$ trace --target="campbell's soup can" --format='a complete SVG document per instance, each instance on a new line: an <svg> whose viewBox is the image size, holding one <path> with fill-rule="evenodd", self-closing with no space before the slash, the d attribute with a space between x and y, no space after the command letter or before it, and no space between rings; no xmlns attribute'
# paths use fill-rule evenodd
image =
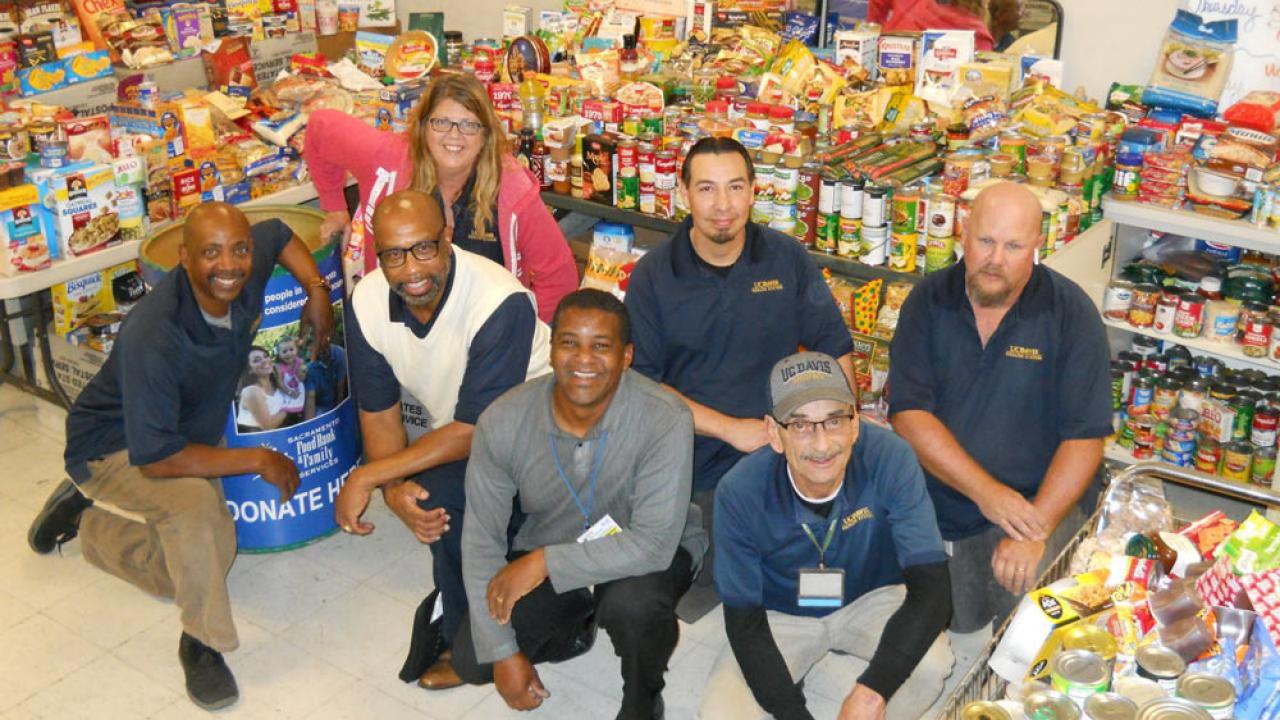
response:
<svg viewBox="0 0 1280 720"><path fill-rule="evenodd" d="M619 172L625 168L638 168L638 142L633 138L622 138L617 143L616 149Z"/></svg>
<svg viewBox="0 0 1280 720"><path fill-rule="evenodd" d="M1249 442L1237 441L1223 445L1223 455L1221 467L1221 476L1227 479L1242 481L1248 481L1251 469L1254 448Z"/></svg>
<svg viewBox="0 0 1280 720"><path fill-rule="evenodd" d="M1202 436L1197 443L1194 465L1196 470L1210 474L1215 474L1219 472L1222 456L1222 444L1212 437Z"/></svg>

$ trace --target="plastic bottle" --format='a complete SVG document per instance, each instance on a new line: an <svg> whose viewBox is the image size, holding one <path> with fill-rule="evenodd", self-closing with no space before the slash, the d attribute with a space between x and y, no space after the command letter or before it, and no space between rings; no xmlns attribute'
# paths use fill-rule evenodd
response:
<svg viewBox="0 0 1280 720"><path fill-rule="evenodd" d="M545 110L545 88L529 74L520 84L518 88L518 94L521 102L523 123L522 127L532 130L536 135L541 133Z"/></svg>

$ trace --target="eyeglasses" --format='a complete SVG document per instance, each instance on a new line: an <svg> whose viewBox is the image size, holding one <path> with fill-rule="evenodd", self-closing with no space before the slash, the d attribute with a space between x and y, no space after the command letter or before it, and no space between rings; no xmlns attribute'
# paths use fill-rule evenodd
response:
<svg viewBox="0 0 1280 720"><path fill-rule="evenodd" d="M849 427L854 417L852 414L843 414L830 417L821 421L798 420L789 422L784 422L775 418L776 422L785 429L798 435L811 435L815 434L817 427L821 426L826 432L831 433L843 431Z"/></svg>
<svg viewBox="0 0 1280 720"><path fill-rule="evenodd" d="M472 120L467 119L461 120L453 120L446 118L437 117L428 119L429 124L432 129L441 134L448 134L452 129L457 128L462 135L473 136L479 133L484 127L482 123Z"/></svg>
<svg viewBox="0 0 1280 720"><path fill-rule="evenodd" d="M425 262L432 260L438 255L439 240L423 240L407 248L392 248L380 251L376 253L381 264L389 269L403 266L410 252L416 260Z"/></svg>

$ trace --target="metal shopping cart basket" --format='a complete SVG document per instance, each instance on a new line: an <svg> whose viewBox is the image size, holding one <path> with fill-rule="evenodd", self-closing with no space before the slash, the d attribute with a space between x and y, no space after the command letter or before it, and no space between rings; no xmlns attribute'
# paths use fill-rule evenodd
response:
<svg viewBox="0 0 1280 720"><path fill-rule="evenodd" d="M1228 480L1189 469L1176 467L1158 462L1135 463L1113 478L1112 482L1145 476L1259 504L1280 507L1280 492ZM975 660L973 666L944 705L939 717L946 720L961 720L964 707L973 701L998 699L1004 696L1007 683L991 670L988 661L1008 627L1011 617L993 635L991 640ZM1093 532L1099 518L1100 510L1093 514L1036 582L1035 587L1042 587L1065 576L1075 551L1081 542Z"/></svg>

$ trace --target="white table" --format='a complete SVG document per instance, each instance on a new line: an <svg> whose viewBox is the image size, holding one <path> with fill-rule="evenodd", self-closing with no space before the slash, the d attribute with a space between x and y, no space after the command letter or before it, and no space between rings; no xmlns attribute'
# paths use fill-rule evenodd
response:
<svg viewBox="0 0 1280 720"><path fill-rule="evenodd" d="M49 314L43 294L54 286L138 258L142 240L132 240L81 257L59 260L48 269L9 277L0 277L0 383L8 382L17 388L69 408L71 402L57 379L50 353L48 331ZM33 368L28 367L24 376L12 372L17 357L9 321L27 316L32 317L34 340L39 346L43 368L51 390L37 385ZM309 182L243 203L242 207L269 205L298 205L314 199L318 196L313 185ZM11 314L5 305L7 300L17 300L20 309ZM152 229L152 234L164 229L164 224Z"/></svg>

